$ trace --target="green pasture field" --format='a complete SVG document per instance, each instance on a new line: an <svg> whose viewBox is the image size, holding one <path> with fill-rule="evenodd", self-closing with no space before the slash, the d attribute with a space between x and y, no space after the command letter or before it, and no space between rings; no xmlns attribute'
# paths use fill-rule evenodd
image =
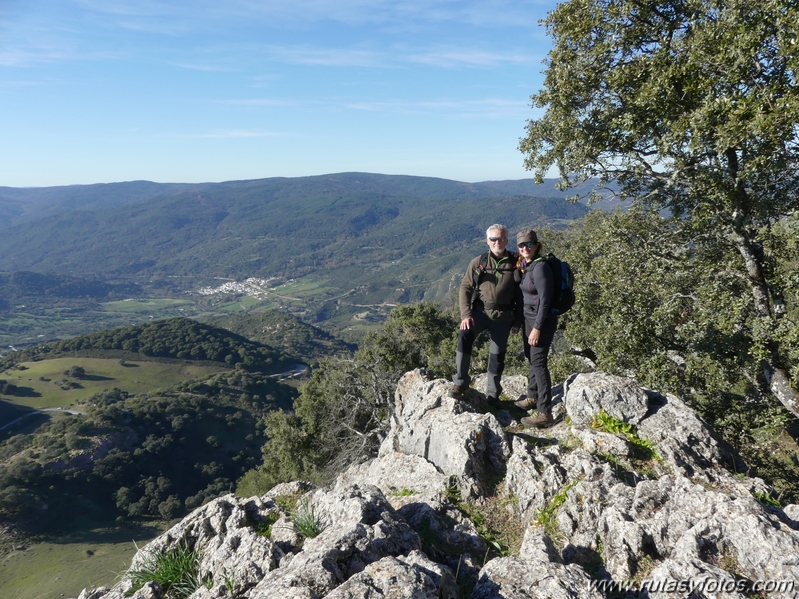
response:
<svg viewBox="0 0 799 599"><path fill-rule="evenodd" d="M219 307L221 310L229 312L238 312L245 311L259 304L263 301L250 296L244 296L239 300Z"/></svg>
<svg viewBox="0 0 799 599"><path fill-rule="evenodd" d="M84 531L76 531L55 539L26 545L24 550L14 550L0 558L0 596L4 599L56 599L77 597L82 589L114 585L119 574L126 570L136 552L135 542L140 547L163 532L165 527L151 525L132 528L89 528Z"/></svg>
<svg viewBox="0 0 799 599"><path fill-rule="evenodd" d="M283 284L270 290L270 293L278 296L282 298L306 298L315 296L328 295L337 291L337 287L330 285L327 279L318 279L310 277L304 277L304 278L291 281Z"/></svg>
<svg viewBox="0 0 799 599"><path fill-rule="evenodd" d="M122 366L117 359L101 358L58 358L49 360L22 363L24 370L12 369L0 373L0 379L4 379L18 387L18 394L13 396L0 395L4 401L37 409L61 407L67 407L100 391L116 387L131 393L137 393L173 385L184 380L201 377L208 374L228 369L216 366L148 361L127 361ZM86 376L79 380L63 374L73 366L84 367ZM64 379L79 384L78 388L64 390L54 383Z"/></svg>
<svg viewBox="0 0 799 599"><path fill-rule="evenodd" d="M152 299L140 298L138 299L124 300L102 303L102 309L107 312L135 313L160 311L160 310L172 308L189 308L194 309L194 302L187 300L163 298L159 299Z"/></svg>

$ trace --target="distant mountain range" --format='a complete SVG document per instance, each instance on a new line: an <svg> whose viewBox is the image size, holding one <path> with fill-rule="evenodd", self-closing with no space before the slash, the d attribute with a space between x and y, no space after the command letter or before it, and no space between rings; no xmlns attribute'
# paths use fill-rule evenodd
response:
<svg viewBox="0 0 799 599"><path fill-rule="evenodd" d="M515 231L523 227L562 227L587 213L585 206L566 201L567 194L556 189L554 179L537 186L532 180L466 183L436 178L355 173L197 184L163 184L140 182L33 189L0 188L0 271L24 271L119 283L136 283L158 293L192 291L217 279L240 280L255 276L276 286L265 304L286 309L310 322L331 321L332 329L364 324L372 317L379 319L391 305L424 299L439 302L449 300L469 259L485 250L484 231L490 224L501 222Z"/></svg>
<svg viewBox="0 0 799 599"><path fill-rule="evenodd" d="M581 217L584 207L565 202L550 181L537 189L531 181L492 182L473 184L430 178L349 173L292 179L281 178L199 185L117 184L105 188L94 186L25 190L34 206L48 202L50 212L61 206L65 211L6 227L0 240L0 270L50 272L79 276L182 275L231 277L305 274L311 270L330 267L329 259L363 265L399 259L407 255L430 258L475 244L488 224L499 221L513 227L551 225ZM32 210L23 210L16 219L31 219ZM12 203L6 199L0 204L7 213Z"/></svg>

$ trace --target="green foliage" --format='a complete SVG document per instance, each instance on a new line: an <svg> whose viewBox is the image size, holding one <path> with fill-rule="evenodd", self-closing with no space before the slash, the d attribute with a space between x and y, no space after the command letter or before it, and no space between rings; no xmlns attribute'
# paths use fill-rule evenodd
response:
<svg viewBox="0 0 799 599"><path fill-rule="evenodd" d="M297 534L304 538L313 538L319 535L326 527L325 523L309 502L305 502L298 506L291 514L294 530Z"/></svg>
<svg viewBox="0 0 799 599"><path fill-rule="evenodd" d="M131 596L149 582L153 581L159 584L166 594L167 599L184 599L188 597L202 586L202 582L199 577L198 566L199 553L186 543L182 541L166 551L148 554L140 565L127 571L124 576L134 584L125 596Z"/></svg>
<svg viewBox="0 0 799 599"><path fill-rule="evenodd" d="M605 432L621 435L635 448L636 453L646 459L658 459L654 443L650 440L639 437L635 428L632 424L620 420L611 416L603 410L602 410L594 416L591 426Z"/></svg>
<svg viewBox="0 0 799 599"><path fill-rule="evenodd" d="M317 478L320 467L317 462L315 449L310 436L303 426L303 422L296 415L280 411L269 413L264 421L264 427L267 432L267 439L262 448L263 461L260 466L246 472L237 485L236 492L241 498L264 494L278 483L294 480L313 480Z"/></svg>
<svg viewBox="0 0 799 599"><path fill-rule="evenodd" d="M559 4L545 22L553 40L543 90L533 96L533 105L544 110L542 118L530 121L520 148L539 179L554 165L559 169L563 188L596 176L637 206L651 209L632 212L633 228L623 226L619 215L593 241L595 216L587 219L581 260L579 304L584 308L579 329L595 329L590 342L576 345L593 349L600 360L643 373L674 388L695 375L701 386L713 393L741 377L773 392L794 415L799 415L796 332L796 253L787 261L777 255L795 242L781 233L794 226L799 203L799 179L795 175L799 152L795 137L799 114L795 41L799 35L799 8L790 0L710 0L689 4L676 0L645 4L629 0L572 0ZM587 320L587 311L600 312L603 317L592 325ZM612 295L619 307L604 312ZM763 389L753 389L746 394L761 395Z"/></svg>
<svg viewBox="0 0 799 599"><path fill-rule="evenodd" d="M401 497L413 496L418 494L418 492L407 488L402 489L394 492L389 493L390 496Z"/></svg>
<svg viewBox="0 0 799 599"><path fill-rule="evenodd" d="M563 487L550 501L546 507L538 511L535 519L536 523L543 527L545 532L554 540L563 536L557 527L556 518L558 512L560 508L566 501L568 497L568 491L578 484L580 480L575 480Z"/></svg>
<svg viewBox="0 0 799 599"><path fill-rule="evenodd" d="M764 493L754 492L753 491L753 495L757 500L766 505L779 508L783 507L781 503L777 500L773 498L769 495Z"/></svg>
<svg viewBox="0 0 799 599"><path fill-rule="evenodd" d="M790 458L796 446L785 430L794 417L772 396L764 379L755 331L759 321L754 315L754 302L744 279L731 270L741 255L718 247L714 250L702 239L691 239L683 224L650 211L634 209L625 212L609 213L593 212L561 234L568 248L564 253L577 273L577 303L566 317L565 341L593 359L597 369L621 375L633 374L644 387L678 395L699 411L724 439L733 445L755 472L788 497L799 497L799 469ZM799 237L794 220L787 220L773 230L765 247L775 270L786 282L798 272L792 237ZM784 288L789 307L780 321L780 350L785 364L797 363L799 350L787 331L798 328L791 325L799 317L796 291L787 284Z"/></svg>
<svg viewBox="0 0 799 599"><path fill-rule="evenodd" d="M350 353L356 347L340 340L329 333L304 322L293 316L275 309L255 312L212 318L208 320L211 325L229 330L238 335L279 350L288 355L297 356L297 359L314 364L319 362L322 358L336 354Z"/></svg>
<svg viewBox="0 0 799 599"><path fill-rule="evenodd" d="M253 523L253 528L260 536L271 537L272 526L279 520L280 516L279 512L273 512L266 515L263 519Z"/></svg>
<svg viewBox="0 0 799 599"><path fill-rule="evenodd" d="M48 530L62 526L70 520L67 515L90 509L93 514L104 518L153 516L168 520L180 515L229 490L235 480L257 464L258 448L264 440L258 421L277 407L289 407L295 391L265 375L235 371L218 373L201 380L193 380L152 393L133 395L116 389L94 395L81 408L87 416L65 417L43 425L31 434L14 436L0 443L0 521L24 521ZM107 443L108 450L95 458L91 449Z"/></svg>
<svg viewBox="0 0 799 599"><path fill-rule="evenodd" d="M0 394L5 395L15 395L17 392L17 386L4 379L0 379Z"/></svg>

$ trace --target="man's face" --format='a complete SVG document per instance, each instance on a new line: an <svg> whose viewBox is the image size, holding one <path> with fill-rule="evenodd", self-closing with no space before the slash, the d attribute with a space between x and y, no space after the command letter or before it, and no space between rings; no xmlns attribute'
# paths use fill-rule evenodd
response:
<svg viewBox="0 0 799 599"><path fill-rule="evenodd" d="M492 254L498 257L504 253L508 241L505 233L500 230L491 229L488 233L487 243Z"/></svg>

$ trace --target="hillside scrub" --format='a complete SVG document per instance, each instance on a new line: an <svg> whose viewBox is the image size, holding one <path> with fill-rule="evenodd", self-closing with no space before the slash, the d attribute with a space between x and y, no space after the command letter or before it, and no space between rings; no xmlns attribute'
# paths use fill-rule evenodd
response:
<svg viewBox="0 0 799 599"><path fill-rule="evenodd" d="M258 447L264 441L257 423L268 411L289 406L295 390L262 375L236 371L212 375L202 380L194 380L155 392L132 395L116 390L95 394L79 407L87 416L65 418L43 425L34 434L13 436L0 444L0 519L34 530L59 529L76 514L90 513L95 517L111 519L144 516L171 519L230 489L234 481L257 463Z"/></svg>
<svg viewBox="0 0 799 599"><path fill-rule="evenodd" d="M213 326L223 328L248 339L277 349L283 352L297 357L308 364L316 364L324 357L334 354L347 354L357 349L355 345L345 343L329 333L315 326L301 321L295 317L275 309L210 318L207 323Z"/></svg>
<svg viewBox="0 0 799 599"><path fill-rule="evenodd" d="M733 250L695 238L681 220L664 217L652 211L635 208L626 212L604 213L595 210L560 236L564 256L575 268L577 303L563 320L566 341L582 356L590 356L597 370L633 376L645 387L663 389L684 398L730 443L740 451L746 461L788 499L799 497L799 470L789 457L797 446L790 433L794 418L772 393L761 369L763 321L755 312L747 281L736 274L735 267L741 257ZM768 332L791 376L792 384L799 386L799 263L796 258L799 235L799 220L793 216L772 226L762 246L771 278L778 284L787 309L773 321L775 327Z"/></svg>

